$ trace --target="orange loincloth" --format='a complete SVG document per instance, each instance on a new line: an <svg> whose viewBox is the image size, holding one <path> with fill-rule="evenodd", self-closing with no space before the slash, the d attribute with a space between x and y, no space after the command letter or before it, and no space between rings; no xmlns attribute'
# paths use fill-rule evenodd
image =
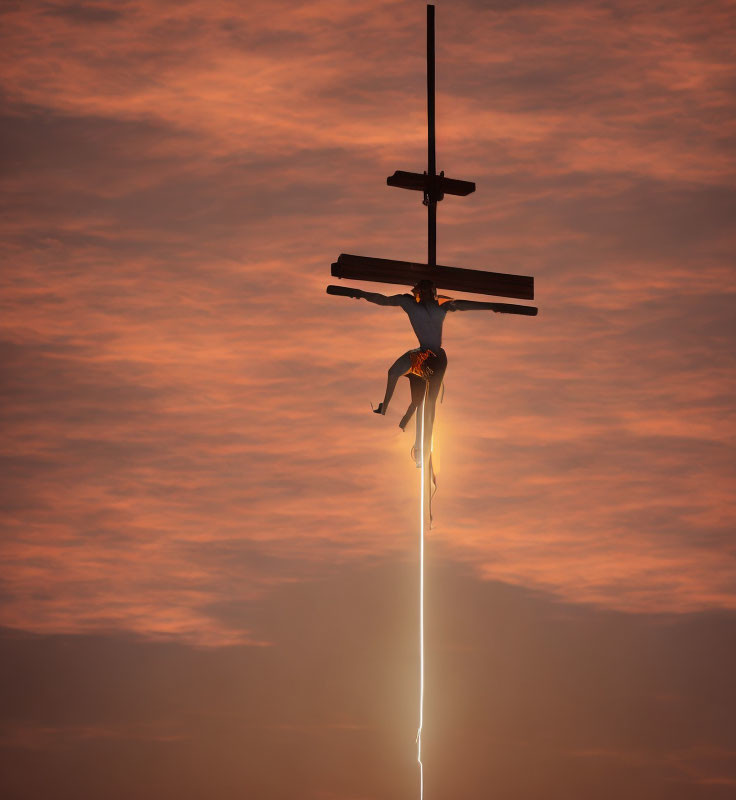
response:
<svg viewBox="0 0 736 800"><path fill-rule="evenodd" d="M431 356L436 357L435 353L429 349L425 350L418 349L411 352L411 365L409 373L414 374L426 380L432 375L434 370L424 363Z"/></svg>

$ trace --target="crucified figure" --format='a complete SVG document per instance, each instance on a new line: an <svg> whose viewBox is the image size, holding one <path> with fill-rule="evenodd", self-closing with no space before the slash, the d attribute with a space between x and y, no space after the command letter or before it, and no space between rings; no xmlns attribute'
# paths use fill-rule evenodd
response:
<svg viewBox="0 0 736 800"><path fill-rule="evenodd" d="M423 452L429 453L437 400L447 366L447 357L442 345L442 328L447 311L484 310L500 311L499 304L438 297L434 283L425 278L415 286L412 293L389 296L346 287L328 287L328 292L365 300L379 305L400 307L407 313L411 325L419 341L419 348L408 351L398 358L389 369L384 399L373 412L385 415L399 378L404 374L409 378L411 389L411 402L399 425L403 431L416 410L425 402L425 413L422 427L418 424L414 448L417 466L421 466ZM422 449L421 432L423 427L424 432Z"/></svg>

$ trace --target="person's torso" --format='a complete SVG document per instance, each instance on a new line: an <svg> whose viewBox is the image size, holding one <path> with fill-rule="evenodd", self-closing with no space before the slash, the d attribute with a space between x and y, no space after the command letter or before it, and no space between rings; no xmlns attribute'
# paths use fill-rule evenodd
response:
<svg viewBox="0 0 736 800"><path fill-rule="evenodd" d="M413 329L419 341L421 347L438 352L442 344L442 329L446 311L436 302L429 304L418 302L413 301L406 304L404 308L409 317Z"/></svg>

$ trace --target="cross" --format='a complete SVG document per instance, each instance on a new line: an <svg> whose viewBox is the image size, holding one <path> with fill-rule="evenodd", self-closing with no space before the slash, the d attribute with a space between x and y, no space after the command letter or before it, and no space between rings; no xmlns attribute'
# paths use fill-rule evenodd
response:
<svg viewBox="0 0 736 800"><path fill-rule="evenodd" d="M428 122L428 168L423 174L399 171L387 178L387 185L421 192L428 212L428 252L426 264L343 254L332 264L331 273L334 277L414 286L423 280L430 280L436 288L530 300L534 298L534 283L531 277L437 265L436 257L436 206L446 195L465 196L475 191L475 183L445 177L444 172L437 174L435 140L435 60L434 5L427 5L427 100ZM422 311L405 295L387 296L331 285L326 288L329 294L361 297L381 305L400 305L407 313L420 341L420 347L401 356L389 370L385 399L375 411L384 415L399 376L405 374L410 378L412 401L400 425L402 429L416 411L416 435L414 451L417 466L421 467L419 524L420 530L420 670L419 721L416 740L420 779L420 800L424 794L424 772L422 758L422 739L424 696L424 546L425 508L428 504L430 527L432 520L432 486L437 487L432 460L432 442L436 403L444 375L447 360L441 345L428 346L427 341L441 341L441 327L445 312L439 310L440 318L433 310L440 308L435 295L434 304L426 298L427 289L417 285L415 299L422 303ZM536 307L506 303L483 303L448 299L453 311L473 308L533 316L538 313ZM435 313L435 329L429 322L431 313ZM424 399L415 398L416 389Z"/></svg>
<svg viewBox="0 0 736 800"><path fill-rule="evenodd" d="M427 101L428 123L428 169L422 174L397 170L387 180L387 185L421 192L428 212L428 255L426 264L345 254L341 254L331 268L332 277L414 286L422 279L429 279L439 288L464 292L529 300L534 299L534 281L533 277L436 265L436 226L437 204L447 195L466 196L475 191L475 183L445 177L444 172L436 173L435 122L435 58L434 5L427 5ZM504 313L536 316L538 309L532 306L504 303L493 303L493 310ZM327 287L327 294L347 295L351 292L350 288L331 285Z"/></svg>

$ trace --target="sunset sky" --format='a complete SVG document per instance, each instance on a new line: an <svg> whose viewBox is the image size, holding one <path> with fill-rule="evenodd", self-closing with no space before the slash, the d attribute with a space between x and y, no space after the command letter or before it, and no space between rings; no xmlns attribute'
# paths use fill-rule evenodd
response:
<svg viewBox="0 0 736 800"><path fill-rule="evenodd" d="M416 344L404 312L325 294L331 263L340 252L416 261L426 260L426 213L418 194L385 187L388 174L426 169L425 4L416 0L132 0L78 3L5 0L0 7L2 201L1 272L3 531L0 543L0 794L11 799L396 800L419 796L414 743L417 709L417 473L409 454L413 436L397 427L409 396L403 378L387 417L373 415L391 361ZM427 691L424 738L427 800L722 800L736 793L736 434L735 415L736 7L732 1L437 0L437 161L448 176L477 182L475 195L443 200L438 209L439 263L535 276L538 318L480 313L447 315L444 343L449 362L437 431L439 486L427 548ZM393 294L402 288L363 284Z"/></svg>

